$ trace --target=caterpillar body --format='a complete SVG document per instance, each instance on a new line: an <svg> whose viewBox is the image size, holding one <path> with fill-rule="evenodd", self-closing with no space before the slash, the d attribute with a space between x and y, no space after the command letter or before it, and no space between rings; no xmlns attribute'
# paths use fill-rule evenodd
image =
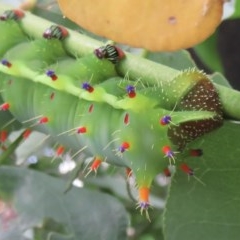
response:
<svg viewBox="0 0 240 240"><path fill-rule="evenodd" d="M98 159L98 164L102 161L106 161L112 164L128 167L135 176L139 194L139 206L142 211L148 209L150 203L148 197L152 181L157 174L167 168L169 164L181 165L178 161L189 142L222 125L222 109L218 94L213 85L205 74L197 70L187 70L170 80L157 85L145 85L140 81L126 79L118 74L114 64L120 61L123 57L119 50L111 55L111 59L96 56L96 48L93 53L83 57L74 58L67 53L62 44L61 40L65 38L67 31L54 27L54 37L49 29L41 39L29 39L16 21L4 19L1 23L2 34L0 38L1 50L1 62L0 66L1 78L0 84L2 97L9 111L21 122L27 127L33 128L51 135L61 144L76 151L83 149L85 153ZM13 39L17 33L18 39ZM105 48L101 47L101 53ZM65 35L61 36L62 31Z"/></svg>

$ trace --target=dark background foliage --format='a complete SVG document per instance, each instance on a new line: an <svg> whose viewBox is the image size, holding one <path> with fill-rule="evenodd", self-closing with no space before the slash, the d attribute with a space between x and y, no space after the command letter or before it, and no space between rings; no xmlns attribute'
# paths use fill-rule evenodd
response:
<svg viewBox="0 0 240 240"><path fill-rule="evenodd" d="M231 84L233 88L240 90L240 67L239 69L240 63L240 33L239 29L240 25L240 19L233 19L229 20L226 20L221 23L216 33L217 38L216 39L216 48L219 54L220 60L224 69L223 73L228 80ZM204 62L205 59L200 59L196 53L193 49L189 49L190 52L199 68L202 69L208 73L212 73L211 69Z"/></svg>

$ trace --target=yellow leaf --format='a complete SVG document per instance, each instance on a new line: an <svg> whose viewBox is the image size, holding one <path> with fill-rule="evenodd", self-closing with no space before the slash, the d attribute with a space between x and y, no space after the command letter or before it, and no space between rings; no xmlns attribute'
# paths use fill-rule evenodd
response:
<svg viewBox="0 0 240 240"><path fill-rule="evenodd" d="M84 28L94 33L108 38L117 42L127 44L136 47L140 47L154 51L158 50L169 51L190 47L202 41L212 34L221 20L223 4L224 0L67 0L57 0L64 15Z"/></svg>

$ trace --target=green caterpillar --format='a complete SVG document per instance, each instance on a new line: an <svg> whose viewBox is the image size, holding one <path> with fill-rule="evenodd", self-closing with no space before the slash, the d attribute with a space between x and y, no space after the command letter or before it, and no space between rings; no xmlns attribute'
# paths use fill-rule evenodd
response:
<svg viewBox="0 0 240 240"><path fill-rule="evenodd" d="M67 32L64 28L57 26L51 26L43 34L43 38L31 39L23 32L15 17L9 17L6 13L0 22L1 34L0 39L1 53L0 76L1 94L4 102L1 106L1 110L8 110L21 122L26 126L51 135L61 144L76 151L84 149L85 154L96 158L90 170L96 170L97 166L103 161L113 164L130 168L136 179L137 186L139 190L139 206L142 211L147 211L149 204L149 193L154 177L172 164L179 166L189 174L193 174L191 170L181 163L181 156L184 156L187 144L197 138L221 126L223 121L222 114L222 107L216 90L211 82L204 73L194 69L183 72L170 81L161 82L159 85L145 84L140 80L128 79L121 76L116 71L115 66L123 57L123 52L114 46L108 45L95 50L86 56L74 58L65 51L62 42L67 36Z"/></svg>

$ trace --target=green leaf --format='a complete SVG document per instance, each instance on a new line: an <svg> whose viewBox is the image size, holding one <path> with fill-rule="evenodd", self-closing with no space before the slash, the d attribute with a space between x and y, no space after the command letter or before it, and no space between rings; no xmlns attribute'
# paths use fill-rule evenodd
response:
<svg viewBox="0 0 240 240"><path fill-rule="evenodd" d="M210 77L210 79L215 83L229 88L233 88L232 87L228 81L221 73L217 72L213 73Z"/></svg>
<svg viewBox="0 0 240 240"><path fill-rule="evenodd" d="M162 64L173 68L175 69L182 70L187 68L191 68L196 66L188 51L184 50L179 50L181 51L171 52L147 52L145 56L146 58L151 60Z"/></svg>
<svg viewBox="0 0 240 240"><path fill-rule="evenodd" d="M172 182L170 190L170 196L167 203L165 214L165 234L166 240L224 240L228 239L235 240L239 240L240 214L240 193L239 189L240 181L240 164L239 160L240 150L239 146L240 128L238 124L226 122L223 127L218 130L207 135L196 143L194 147L200 146L204 152L203 157L185 160L195 171L195 175L188 182L188 177L183 172L177 171ZM201 179L205 185L201 184L196 178Z"/></svg>
<svg viewBox="0 0 240 240"><path fill-rule="evenodd" d="M66 194L64 194L65 186L65 182L56 178L51 177L45 174L30 170L12 167L0 167L0 198L10 205L15 212L15 218L9 220L6 224L11 225L12 228L0 229L0 238L3 240L1 236L2 231L8 232L8 239L17 239L12 236L21 236L20 232L27 229L35 228L36 239L52 239L59 240L63 239L74 240L92 240L96 239L101 240L122 240L126 239L127 216L124 207L114 198L108 195L95 191L91 191L85 188L79 189L74 187Z"/></svg>
<svg viewBox="0 0 240 240"><path fill-rule="evenodd" d="M240 17L240 1L236 0L235 5L235 9L234 13L231 17L231 19L238 18Z"/></svg>
<svg viewBox="0 0 240 240"><path fill-rule="evenodd" d="M12 115L9 111L0 111L0 129L3 129L11 131L13 130L17 130L21 128L22 126ZM0 106L3 102L2 98L0 95Z"/></svg>
<svg viewBox="0 0 240 240"><path fill-rule="evenodd" d="M205 64L214 72L216 71L218 72L222 72L223 74L223 68L220 58L221 60L219 53L217 49L217 32L216 32L203 42L199 44L194 47L194 51L196 52L198 56L203 62Z"/></svg>

